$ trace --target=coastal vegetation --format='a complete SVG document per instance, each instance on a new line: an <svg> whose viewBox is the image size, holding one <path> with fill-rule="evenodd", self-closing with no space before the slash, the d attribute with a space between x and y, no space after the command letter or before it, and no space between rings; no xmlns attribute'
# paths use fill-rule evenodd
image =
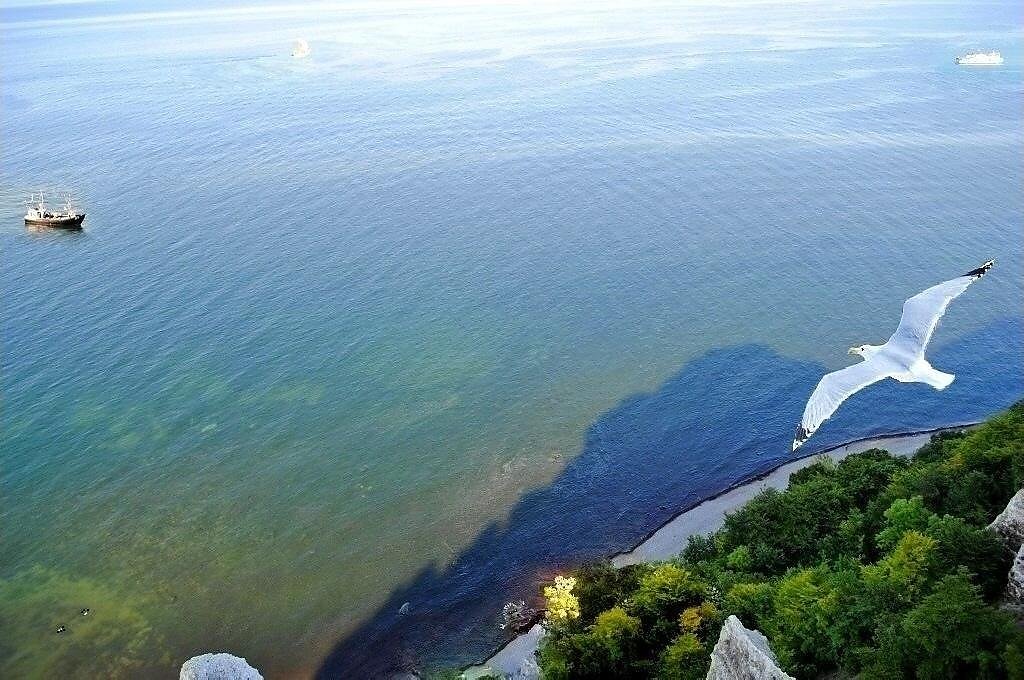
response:
<svg viewBox="0 0 1024 680"><path fill-rule="evenodd" d="M727 518L723 528L710 536L695 537L675 560L616 569L606 564L588 565L544 590L550 601L546 635L537 654L543 678L550 680L609 677L684 680L704 678L722 622L730 614L767 635L783 669L798 678L811 678L836 673L869 679L898 678L1001 677L1024 678L1024 634L998 605L1013 556L988 526L1024 482L1024 405L1023 401L970 432L938 434L910 460L876 449L849 457L837 464L825 459L793 474L787 491L767 490Z"/></svg>

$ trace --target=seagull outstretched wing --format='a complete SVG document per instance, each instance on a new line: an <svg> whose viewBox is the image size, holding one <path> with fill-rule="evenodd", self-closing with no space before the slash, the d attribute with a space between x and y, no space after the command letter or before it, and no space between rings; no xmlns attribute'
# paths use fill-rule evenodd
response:
<svg viewBox="0 0 1024 680"><path fill-rule="evenodd" d="M975 281L980 278L993 266L994 262L990 260L980 267L964 275L933 286L910 298L904 303L902 315L898 328L886 344L911 352L914 356L923 357L926 346L951 301L960 295Z"/></svg>
<svg viewBox="0 0 1024 680"><path fill-rule="evenodd" d="M793 450L799 447L817 430L819 426L835 412L842 402L860 390L891 375L884 362L875 360L868 360L825 375L818 383L807 404L793 442Z"/></svg>

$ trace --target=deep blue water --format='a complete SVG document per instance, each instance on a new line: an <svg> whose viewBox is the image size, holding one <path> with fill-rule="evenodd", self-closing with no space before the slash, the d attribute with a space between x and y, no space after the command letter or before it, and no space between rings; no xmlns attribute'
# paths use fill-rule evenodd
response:
<svg viewBox="0 0 1024 680"><path fill-rule="evenodd" d="M364 670L473 660L502 638L494 620L505 598L532 593L539 574L630 546L678 510L780 462L805 398L822 372L846 365L850 345L885 341L907 296L995 257L997 268L954 303L936 335L933 363L958 379L941 394L920 386L879 385L849 401L809 444L981 418L1024 396L1020 357L1024 294L1020 10L1011 3L751 4L724 9L675 3L515 5L198 5L85 3L0 9L3 82L0 211L3 424L0 607L10 628L0 645L0 675L168 676L192 653L225 648L252 660L270 677L359 674ZM27 232L20 218L26 194L43 186L74 188L88 214L83 234ZM957 69L951 59L968 48L1000 48L1007 64L995 69ZM291 40L309 39L311 58L290 59ZM48 632L67 620L73 635L55 638ZM80 605L94 609L88 621L72 620Z"/></svg>
<svg viewBox="0 0 1024 680"><path fill-rule="evenodd" d="M736 469L768 470L790 459L786 451L792 435L792 414L802 412L805 394L820 379L821 367L811 362L789 359L760 344L715 349L687 364L655 391L629 397L603 415L588 429L581 452L549 486L523 495L504 524L490 526L444 570L430 565L391 597L372 620L339 644L320 670L320 677L374 677L407 668L411 660L429 666L451 664L454 649L461 664L479 662L495 642L495 601L525 600L540 607L536 582L578 564L625 551L653 529L708 497L708 489L725 489L737 483ZM900 385L891 380L853 397L843 406L847 416L827 424L810 450L821 450L866 434L860 423L874 423L868 434L886 434L974 421L1008 406L1007 394L1021 394L1024 366L1019 360L1024 332L1021 320L999 320L935 351L934 361L958 368L957 379L943 394L922 385ZM699 475L706 485L696 489L691 481ZM411 603L408 615L398 614L405 601ZM455 610L462 614L454 621L443 613ZM990 370L1000 362L1005 370Z"/></svg>

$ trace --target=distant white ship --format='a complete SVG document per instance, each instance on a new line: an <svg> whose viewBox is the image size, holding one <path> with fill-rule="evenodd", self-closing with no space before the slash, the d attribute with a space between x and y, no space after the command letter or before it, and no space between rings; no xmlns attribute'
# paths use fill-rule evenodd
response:
<svg viewBox="0 0 1024 680"><path fill-rule="evenodd" d="M1000 52L994 51L971 51L955 58L955 63L959 65L981 66L994 65L1002 65L1004 60Z"/></svg>
<svg viewBox="0 0 1024 680"><path fill-rule="evenodd" d="M299 39L295 41L292 49L291 56L295 58L303 58L309 56L310 52L311 52L310 47L307 41L303 39Z"/></svg>

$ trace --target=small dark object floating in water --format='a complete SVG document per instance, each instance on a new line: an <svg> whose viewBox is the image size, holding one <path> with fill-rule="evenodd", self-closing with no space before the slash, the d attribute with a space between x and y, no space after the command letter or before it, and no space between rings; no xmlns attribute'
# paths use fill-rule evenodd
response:
<svg viewBox="0 0 1024 680"><path fill-rule="evenodd" d="M66 632L66 627L63 625L59 625L56 629L57 634L62 634Z"/></svg>
<svg viewBox="0 0 1024 680"><path fill-rule="evenodd" d="M81 229L86 214L75 212L70 195L65 195L65 205L62 209L54 210L46 207L43 195L41 191L36 198L34 194L30 200L28 208L24 218L26 225L31 226L50 227L68 229Z"/></svg>
<svg viewBox="0 0 1024 680"><path fill-rule="evenodd" d="M83 616L88 616L91 612L90 608L85 608L81 609L80 614Z"/></svg>

